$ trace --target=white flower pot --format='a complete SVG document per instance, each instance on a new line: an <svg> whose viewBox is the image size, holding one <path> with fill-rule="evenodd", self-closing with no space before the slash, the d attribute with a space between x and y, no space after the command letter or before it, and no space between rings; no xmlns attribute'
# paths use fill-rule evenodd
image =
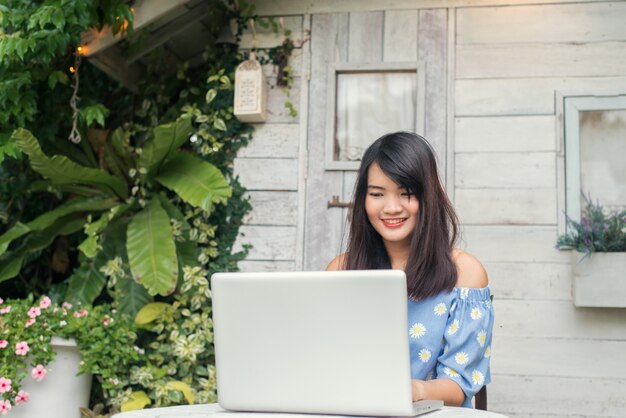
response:
<svg viewBox="0 0 626 418"><path fill-rule="evenodd" d="M74 341L52 337L52 347L57 353L56 359L46 367L48 373L42 381L37 382L29 374L22 383L22 389L30 394L30 400L26 403L14 405L9 414L11 418L34 418L38 417L53 418L81 418L79 407L88 407L92 378L90 374L83 374L76 377L81 359L81 355Z"/></svg>
<svg viewBox="0 0 626 418"><path fill-rule="evenodd" d="M571 260L573 277L572 287L574 305L581 307L603 307L626 308L626 252L614 252L610 253L600 252L594 252L587 256L572 250Z"/></svg>

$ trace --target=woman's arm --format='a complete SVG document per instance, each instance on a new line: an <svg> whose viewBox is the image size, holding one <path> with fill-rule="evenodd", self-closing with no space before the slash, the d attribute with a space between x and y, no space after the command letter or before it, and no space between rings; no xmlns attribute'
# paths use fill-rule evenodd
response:
<svg viewBox="0 0 626 418"><path fill-rule="evenodd" d="M445 405L452 406L459 406L465 401L465 395L459 385L450 379L443 378L425 381L421 380L412 380L412 393L413 401L423 400L424 399L443 400Z"/></svg>

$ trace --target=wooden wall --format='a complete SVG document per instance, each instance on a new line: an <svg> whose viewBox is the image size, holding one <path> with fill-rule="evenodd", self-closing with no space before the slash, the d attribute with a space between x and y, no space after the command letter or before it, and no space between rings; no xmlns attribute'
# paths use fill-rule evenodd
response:
<svg viewBox="0 0 626 418"><path fill-rule="evenodd" d="M239 264L241 271L287 271L296 269L298 254L298 227L299 201L298 193L300 182L299 165L301 114L295 117L291 116L284 105L285 101L290 100L300 110L301 83L303 57L301 49L296 49L290 60L290 64L294 71L294 84L287 96L281 87L276 87L276 69L270 65L263 66L270 86L268 98L268 120L262 124L255 124L253 138L249 145L240 151L234 163L234 171L247 191L253 208L244 221L245 225L240 228L241 235L235 246L236 251L244 244L252 245L247 259ZM256 25L243 34L240 47L247 49L252 47L263 48L278 46L283 42L284 37L260 26ZM303 16L290 16L275 21L292 31L292 39L299 40L303 37Z"/></svg>
<svg viewBox="0 0 626 418"><path fill-rule="evenodd" d="M607 2L489 7L460 7L455 10L454 97L454 187L455 203L463 223L466 247L486 265L495 298L496 322L492 362L492 383L489 387L489 409L517 417L622 417L626 416L626 338L626 309L576 309L571 300L571 277L568 252L555 249L559 213L557 207L559 193L557 155L561 148L557 134L556 92L580 91L589 93L614 88L617 93L626 87L626 2Z"/></svg>
<svg viewBox="0 0 626 418"><path fill-rule="evenodd" d="M323 2L296 0L285 2L256 0L263 13L295 15L284 20L295 32L302 31L302 22L318 13L384 11L385 18L408 19L429 9L448 15L448 68L441 73L448 86L447 127L440 126L447 138L447 185L463 223L463 246L485 264L495 298L496 319L492 363L492 382L489 386L489 409L513 417L626 417L626 309L575 308L571 300L571 276L568 252L555 249L560 213L558 204L562 191L560 156L563 152L557 101L560 94L626 93L626 1L457 0L435 1L418 0ZM241 231L245 234L238 242L254 245L241 269L250 271L299 269L302 265L304 210L306 148L323 139L307 136L306 111L294 119L288 116L283 106L284 94L275 89L270 92L270 120L257 127L252 144L238 156L234 168L249 192L254 208ZM307 81L306 56L295 56L295 69L305 67L297 76L292 99L303 91L307 102L307 86L315 86L315 80ZM404 33L396 27L383 26L384 39L402 44ZM407 25L406 36L413 36L422 26ZM258 38L270 43L270 37L261 34Z"/></svg>

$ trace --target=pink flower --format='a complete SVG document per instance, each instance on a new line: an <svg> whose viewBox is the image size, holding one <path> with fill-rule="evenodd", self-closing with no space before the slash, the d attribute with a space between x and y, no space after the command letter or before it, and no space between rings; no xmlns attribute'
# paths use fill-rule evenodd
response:
<svg viewBox="0 0 626 418"><path fill-rule="evenodd" d="M48 296L44 296L40 302L39 304L40 308L44 309L49 307L50 305L51 307L51 301L49 297Z"/></svg>
<svg viewBox="0 0 626 418"><path fill-rule="evenodd" d="M32 307L28 312L27 315L31 318L36 318L36 317L41 315L41 311L40 308L36 307Z"/></svg>
<svg viewBox="0 0 626 418"><path fill-rule="evenodd" d="M7 415L8 413L11 409L11 405L9 401L7 400L0 400L0 413L2 413L2 415Z"/></svg>
<svg viewBox="0 0 626 418"><path fill-rule="evenodd" d="M102 322L104 326L109 326L111 322L111 318L107 316L104 317L106 318L103 318Z"/></svg>
<svg viewBox="0 0 626 418"><path fill-rule="evenodd" d="M70 309L72 308L72 304L71 304L67 302L63 302L62 305L62 307L66 309Z"/></svg>
<svg viewBox="0 0 626 418"><path fill-rule="evenodd" d="M3 377L0 377L0 393L5 393L10 391L12 382L10 379L7 379Z"/></svg>
<svg viewBox="0 0 626 418"><path fill-rule="evenodd" d="M8 341L6 340L0 340L0 348L6 348L8 345Z"/></svg>
<svg viewBox="0 0 626 418"><path fill-rule="evenodd" d="M23 356L27 354L30 349L27 342L26 341L22 341L18 343L17 342L15 346L16 348L16 352L15 350L16 355L21 355Z"/></svg>
<svg viewBox="0 0 626 418"><path fill-rule="evenodd" d="M34 368L32 369L31 374L31 375L35 380L40 381L44 379L47 373L47 371L44 367L43 365L39 364Z"/></svg>
<svg viewBox="0 0 626 418"><path fill-rule="evenodd" d="M3 304L4 302L4 301L1 297L0 299L0 304Z"/></svg>
<svg viewBox="0 0 626 418"><path fill-rule="evenodd" d="M19 405L19 404L28 402L29 400L29 393L22 390L20 390L17 395L15 399L15 405Z"/></svg>
<svg viewBox="0 0 626 418"><path fill-rule="evenodd" d="M0 309L0 314L2 314L9 313L11 309L11 306L7 306L4 308Z"/></svg>
<svg viewBox="0 0 626 418"><path fill-rule="evenodd" d="M75 318L79 318L88 315L88 311L84 309L79 310L81 311L77 311L73 313L73 315Z"/></svg>
<svg viewBox="0 0 626 418"><path fill-rule="evenodd" d="M25 327L29 327L35 323L37 321L33 318L31 318L25 323Z"/></svg>

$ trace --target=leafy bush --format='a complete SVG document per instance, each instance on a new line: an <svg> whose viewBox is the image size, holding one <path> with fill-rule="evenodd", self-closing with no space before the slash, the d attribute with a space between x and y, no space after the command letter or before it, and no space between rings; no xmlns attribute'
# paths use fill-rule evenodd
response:
<svg viewBox="0 0 626 418"><path fill-rule="evenodd" d="M101 305L93 308L88 306L73 306L67 303L56 305L46 295L37 301L31 296L25 299L0 301L0 383L4 381L4 387L0 392L0 402L5 409L28 398L28 394L21 391L21 382L30 375L38 381L43 380L47 372L46 367L55 359L56 354L51 345L52 336L69 339L74 339L83 357L79 372L92 374L102 389L103 401L115 409L120 409L122 399L119 395L123 386L128 383L130 367L141 359L140 348L135 345L136 337L132 321L107 305Z"/></svg>
<svg viewBox="0 0 626 418"><path fill-rule="evenodd" d="M583 209L580 222L575 221L569 218L567 220L568 232L558 238L557 245L561 248L569 248L574 249L579 252L588 254L592 252L621 252L626 251L626 210L607 212L599 202L594 203L590 198L586 198L586 203Z"/></svg>

